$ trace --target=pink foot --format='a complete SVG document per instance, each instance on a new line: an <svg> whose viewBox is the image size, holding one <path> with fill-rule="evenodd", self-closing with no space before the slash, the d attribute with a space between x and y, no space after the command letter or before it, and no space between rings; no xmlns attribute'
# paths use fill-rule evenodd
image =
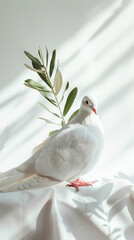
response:
<svg viewBox="0 0 134 240"><path fill-rule="evenodd" d="M78 179L74 181L69 184L65 185L68 187L75 187L77 192L78 190L79 192L79 187L82 186L92 186L95 182L96 184L97 180L92 181L88 182L90 181L85 181Z"/></svg>

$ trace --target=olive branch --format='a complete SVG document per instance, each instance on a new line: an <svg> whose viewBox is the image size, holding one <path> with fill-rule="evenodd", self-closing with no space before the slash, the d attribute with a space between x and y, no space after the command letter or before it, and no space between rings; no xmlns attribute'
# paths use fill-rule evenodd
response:
<svg viewBox="0 0 134 240"><path fill-rule="evenodd" d="M60 124L54 123L51 121L45 118L39 118L41 119L48 123L59 125L63 127L66 123L65 117L68 112L70 109L76 97L78 91L77 87L71 90L67 97L63 110L62 110L61 106L61 102L63 101L65 94L65 93L69 88L69 82L67 82L64 90L63 91L62 96L60 100L58 95L62 88L63 80L62 75L59 69L59 61L56 65L56 51L55 49L52 53L51 59L49 61L49 53L47 47L46 48L45 57L45 61L41 50L39 46L38 53L40 60L29 53L30 52L24 51L24 52L29 59L31 60L32 66L25 64L24 65L29 69L36 72L39 76L45 85L31 79L29 79L25 80L24 85L38 91L43 97L58 109L58 113L53 112L43 103L39 103L42 107L50 113L57 117L59 120L60 118ZM78 108L69 118L68 120L69 122L72 118L76 116L79 110ZM51 132L50 131L49 136L53 134L59 130L55 130ZM55 75L53 78L53 73L55 68L56 68Z"/></svg>

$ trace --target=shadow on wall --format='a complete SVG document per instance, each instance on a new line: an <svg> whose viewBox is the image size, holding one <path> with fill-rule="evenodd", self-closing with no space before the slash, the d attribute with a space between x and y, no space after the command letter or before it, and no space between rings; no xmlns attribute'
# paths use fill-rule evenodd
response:
<svg viewBox="0 0 134 240"><path fill-rule="evenodd" d="M2 133L0 136L0 152L3 150L7 142L9 137L10 137L11 127L7 127Z"/></svg>
<svg viewBox="0 0 134 240"><path fill-rule="evenodd" d="M23 52L25 50L33 51L33 55L35 53L38 45L44 46L44 48L46 43L50 49L56 48L57 49L65 42L73 37L87 22L87 17L88 15L91 19L97 15L99 11L104 10L106 7L111 5L111 1L104 0L100 2L97 0L92 1L86 0L84 1L84 5L80 0L71 1L71 0L62 2L62 0L56 1L46 1L40 0L37 2L36 0L24 1L19 1L15 0L11 3L10 1L2 1L1 6L2 11L1 12L0 22L1 26L1 45L0 43L1 60L0 65L2 66L1 71L1 89L7 85L13 82L19 76L22 71L23 66L25 59ZM3 63L7 63L8 58L8 64L3 64ZM8 65L8 72L7 70L7 66Z"/></svg>

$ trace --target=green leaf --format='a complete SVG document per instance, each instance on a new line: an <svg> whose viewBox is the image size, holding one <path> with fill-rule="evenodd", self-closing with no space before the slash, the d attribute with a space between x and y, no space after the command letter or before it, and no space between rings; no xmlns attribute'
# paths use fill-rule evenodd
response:
<svg viewBox="0 0 134 240"><path fill-rule="evenodd" d="M50 94L50 91L45 87L41 84L31 79L27 79L26 81L25 79L25 83L29 84L30 85L34 88L39 91L49 92Z"/></svg>
<svg viewBox="0 0 134 240"><path fill-rule="evenodd" d="M56 113L54 113L50 110L43 104L39 102L37 103L39 104L45 109L52 114L59 118L61 117Z"/></svg>
<svg viewBox="0 0 134 240"><path fill-rule="evenodd" d="M50 83L47 79L45 75L46 74L39 73L38 74L43 81L52 89L52 87Z"/></svg>
<svg viewBox="0 0 134 240"><path fill-rule="evenodd" d="M76 97L78 89L77 88L76 86L69 94L67 99L65 105L63 113L63 117L64 116L67 114L71 107Z"/></svg>
<svg viewBox="0 0 134 240"><path fill-rule="evenodd" d="M61 121L62 128L64 125L65 125L63 121Z"/></svg>
<svg viewBox="0 0 134 240"><path fill-rule="evenodd" d="M65 88L65 92L69 87L69 82L68 81Z"/></svg>
<svg viewBox="0 0 134 240"><path fill-rule="evenodd" d="M49 56L47 46L46 48L46 68L48 65L48 58Z"/></svg>
<svg viewBox="0 0 134 240"><path fill-rule="evenodd" d="M25 83L24 84L28 87L32 88L39 91L41 95L47 99L48 99L48 98L51 93L51 92L47 90L49 89L47 89L41 84L40 84L37 82L31 79L25 80Z"/></svg>
<svg viewBox="0 0 134 240"><path fill-rule="evenodd" d="M62 86L62 82L63 82L61 73L57 67L57 70L55 76L54 82L55 92L57 96Z"/></svg>
<svg viewBox="0 0 134 240"><path fill-rule="evenodd" d="M55 63L56 54L56 50L54 50L52 54L52 56L50 64L49 73L50 77L51 77L54 69Z"/></svg>
<svg viewBox="0 0 134 240"><path fill-rule="evenodd" d="M50 132L49 131L49 136L53 135L54 134L60 130L54 130Z"/></svg>
<svg viewBox="0 0 134 240"><path fill-rule="evenodd" d="M35 68L37 69L41 69L41 65L42 66L40 61L35 57L26 51L24 51L24 52L29 59L34 63L35 63L37 67Z"/></svg>
<svg viewBox="0 0 134 240"><path fill-rule="evenodd" d="M55 101L56 100L51 99L47 97L44 97L55 106L57 107L57 105Z"/></svg>
<svg viewBox="0 0 134 240"><path fill-rule="evenodd" d="M78 114L79 110L78 108L70 117L68 121L70 121L72 119Z"/></svg>
<svg viewBox="0 0 134 240"><path fill-rule="evenodd" d="M63 101L65 92L69 87L69 82L67 82L66 86L61 99L60 102L61 103Z"/></svg>
<svg viewBox="0 0 134 240"><path fill-rule="evenodd" d="M52 114L59 118L62 118L56 113L50 112L52 113Z"/></svg>
<svg viewBox="0 0 134 240"><path fill-rule="evenodd" d="M41 67L39 67L39 65L35 62L32 61L32 64L35 69L41 69Z"/></svg>
<svg viewBox="0 0 134 240"><path fill-rule="evenodd" d="M62 102L64 98L64 93L61 99L60 104Z"/></svg>
<svg viewBox="0 0 134 240"><path fill-rule="evenodd" d="M51 113L52 112L48 109L50 108L48 108L43 104L39 102L37 103L39 104L45 109L49 112Z"/></svg>
<svg viewBox="0 0 134 240"><path fill-rule="evenodd" d="M40 47L39 45L38 53L43 65L44 65L44 60L42 52Z"/></svg>
<svg viewBox="0 0 134 240"><path fill-rule="evenodd" d="M24 83L24 85L30 88L35 89L36 89L36 88L27 83Z"/></svg>
<svg viewBox="0 0 134 240"><path fill-rule="evenodd" d="M27 68L38 73L42 73L42 70L38 69L36 69L26 64L24 64Z"/></svg>
<svg viewBox="0 0 134 240"><path fill-rule="evenodd" d="M38 74L43 81L52 89L50 82L48 81L45 74L43 73L38 73ZM36 69L38 69L38 67L36 63L32 62L33 67Z"/></svg>
<svg viewBox="0 0 134 240"><path fill-rule="evenodd" d="M61 125L56 123L55 123L45 118L40 117L39 119L43 120L48 123L50 124Z"/></svg>

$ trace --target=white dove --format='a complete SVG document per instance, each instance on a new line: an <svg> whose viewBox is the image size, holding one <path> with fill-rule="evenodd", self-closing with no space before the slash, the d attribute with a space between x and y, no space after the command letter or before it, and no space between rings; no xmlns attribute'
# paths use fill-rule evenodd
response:
<svg viewBox="0 0 134 240"><path fill-rule="evenodd" d="M89 97L85 96L82 100L80 109L77 115L55 134L47 138L46 141L36 147L36 152L25 162L19 166L1 174L0 177L0 192L6 192L17 191L27 189L35 189L43 187L47 187L64 181L71 183L71 184L67 186L74 186L78 190L78 186L89 186L91 182L80 181L79 177L89 172L94 166L99 159L103 148L104 142L104 137L103 128L99 119L97 115L96 108L96 101L94 97Z"/></svg>

